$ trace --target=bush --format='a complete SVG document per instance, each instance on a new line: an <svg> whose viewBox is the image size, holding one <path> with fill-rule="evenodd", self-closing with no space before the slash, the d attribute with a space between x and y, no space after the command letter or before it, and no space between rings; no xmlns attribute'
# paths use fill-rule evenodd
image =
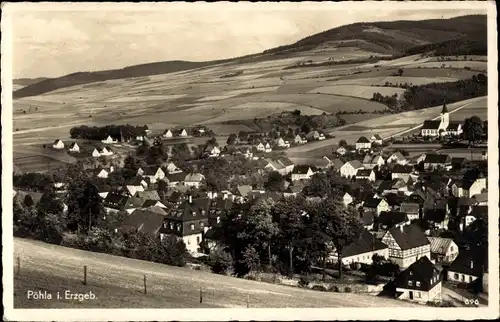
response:
<svg viewBox="0 0 500 322"><path fill-rule="evenodd" d="M330 292L340 292L340 290L338 286L334 285L332 285L329 289Z"/></svg>
<svg viewBox="0 0 500 322"><path fill-rule="evenodd" d="M213 273L220 274L226 274L231 267L232 265L232 260L231 255L226 252L222 250L217 249L217 250L210 254L209 260L209 264Z"/></svg>
<svg viewBox="0 0 500 322"><path fill-rule="evenodd" d="M344 290L346 293L351 293L352 291L351 287L345 287Z"/></svg>
<svg viewBox="0 0 500 322"><path fill-rule="evenodd" d="M307 287L309 284L309 282L305 277L301 276L299 280L298 285L300 287Z"/></svg>
<svg viewBox="0 0 500 322"><path fill-rule="evenodd" d="M319 291L326 292L328 291L326 287L322 285L315 285L312 287L312 291L313 290Z"/></svg>

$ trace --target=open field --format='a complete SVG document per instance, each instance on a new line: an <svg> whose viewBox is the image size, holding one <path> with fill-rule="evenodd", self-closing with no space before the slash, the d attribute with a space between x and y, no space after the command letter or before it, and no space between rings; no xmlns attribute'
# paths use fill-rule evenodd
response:
<svg viewBox="0 0 500 322"><path fill-rule="evenodd" d="M14 280L14 308L116 308L188 308L205 307L242 308L247 306L247 299L251 308L314 307L425 307L404 302L367 295L328 293L246 280L182 268L67 248L24 239L14 239L14 257L19 256L21 264L21 274ZM26 298L27 289L37 291L44 290L54 295L59 291L70 290L74 292L86 292L91 291L96 295L96 299L86 301L58 300L33 301ZM88 265L87 285L82 285L83 265ZM143 275L147 275L148 293L143 295ZM199 303L201 287L203 294L203 304Z"/></svg>
<svg viewBox="0 0 500 322"><path fill-rule="evenodd" d="M312 159L331 154L332 150L337 148L340 140L342 139L346 140L348 144L354 144L357 139L361 136L369 136L378 133L383 139L404 134L421 126L425 120L430 119L438 118L441 110L443 106L439 106L425 109L384 116L363 121L350 125L343 126L332 130L329 134L336 137L288 149L287 153L292 160L304 162L305 159ZM450 120L464 120L459 118L455 118L454 114L459 113L464 110L469 114L477 109L481 111L487 103L487 97L480 97L463 101L447 105L450 113Z"/></svg>
<svg viewBox="0 0 500 322"><path fill-rule="evenodd" d="M368 113L387 109L386 105L369 100L376 91L384 95L402 94L404 90L400 88L383 86L387 81L396 85L407 83L418 85L434 82L445 82L468 78L477 73L463 68L416 68L439 63L418 55L380 62L374 64L354 63L306 68L283 69L300 61L324 62L332 58L338 61L350 59L366 58L375 53L355 47L367 44L347 41L342 46L337 42L297 53L290 57L257 62L224 63L166 74L108 80L62 88L43 94L14 100L13 110L25 110L30 112L13 115L14 146L38 145L58 139L68 140L70 128L78 125L101 126L109 124L146 124L154 131L161 132L167 128L188 126L196 124L213 125L215 133L224 135L249 129L247 125L227 124L227 121L249 120L266 117L275 113L300 109L301 113L311 115L362 110L369 114L349 114L341 116L349 124L355 124L384 136L388 136L423 121L431 115L436 116L435 112L413 112L399 116L390 115L384 118L379 114ZM357 130L336 129L334 135L352 140L364 133ZM403 76L393 76L401 66L404 70ZM244 72L233 77L222 77L236 71ZM485 116L486 110L476 109L475 113ZM314 149L315 143L300 148ZM469 113L464 109L457 117ZM467 60L464 64L481 62ZM331 143L321 141L321 147ZM291 155L298 153L292 149Z"/></svg>

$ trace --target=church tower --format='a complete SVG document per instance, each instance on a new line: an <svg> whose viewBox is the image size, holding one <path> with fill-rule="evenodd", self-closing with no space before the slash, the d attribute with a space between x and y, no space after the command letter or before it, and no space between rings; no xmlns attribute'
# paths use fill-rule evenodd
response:
<svg viewBox="0 0 500 322"><path fill-rule="evenodd" d="M445 103L443 106L440 117L441 121L440 124L439 129L442 129L446 131L449 125L449 114Z"/></svg>

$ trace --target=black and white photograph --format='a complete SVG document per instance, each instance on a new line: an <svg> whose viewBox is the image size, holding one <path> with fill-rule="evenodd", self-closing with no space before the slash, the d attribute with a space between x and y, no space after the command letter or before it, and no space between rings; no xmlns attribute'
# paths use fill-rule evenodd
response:
<svg viewBox="0 0 500 322"><path fill-rule="evenodd" d="M498 92L496 10L494 1L287 2L57 3L2 3L2 162L3 278L5 318L17 321L220 320L403 319L401 320L499 318Z"/></svg>

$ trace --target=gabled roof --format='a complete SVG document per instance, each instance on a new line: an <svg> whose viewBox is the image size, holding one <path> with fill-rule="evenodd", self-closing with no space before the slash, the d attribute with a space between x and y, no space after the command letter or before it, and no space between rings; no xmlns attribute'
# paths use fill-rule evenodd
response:
<svg viewBox="0 0 500 322"><path fill-rule="evenodd" d="M423 124L422 129L435 130L437 130L439 127L441 123L441 121L437 120L425 120Z"/></svg>
<svg viewBox="0 0 500 322"><path fill-rule="evenodd" d="M384 196L386 201L388 204L388 205L392 207L401 205L405 200L406 198L406 196L402 194L390 193Z"/></svg>
<svg viewBox="0 0 500 322"><path fill-rule="evenodd" d="M198 173L195 173L191 174L187 174L185 177L184 181L187 182L201 182L204 178L204 176L202 174Z"/></svg>
<svg viewBox="0 0 500 322"><path fill-rule="evenodd" d="M362 136L355 142L358 143L370 143L370 139L369 141L366 137Z"/></svg>
<svg viewBox="0 0 500 322"><path fill-rule="evenodd" d="M149 190L147 191L138 191L136 194L137 197L146 200L160 200L160 197L157 191L155 190Z"/></svg>
<svg viewBox="0 0 500 322"><path fill-rule="evenodd" d="M114 192L110 192L105 198L103 202L103 206L106 207L114 209L120 209L124 207L128 199L129 198L125 196Z"/></svg>
<svg viewBox="0 0 500 322"><path fill-rule="evenodd" d="M418 259L396 277L394 281L394 285L398 288L408 289L408 288L416 289L424 291L429 291L437 282L433 283L432 281L434 277L440 278L438 269L432 263L427 256L423 256ZM408 281L420 281L420 286L415 288L413 287L409 287Z"/></svg>
<svg viewBox="0 0 500 322"><path fill-rule="evenodd" d="M358 169L363 167L362 163L358 160L352 160L347 162L343 165L348 164L350 164L354 169Z"/></svg>
<svg viewBox="0 0 500 322"><path fill-rule="evenodd" d="M387 211L382 211L379 216L378 220L380 224L385 226L389 228L391 228L398 224L400 224L408 221L408 218L405 212L393 211L385 212Z"/></svg>
<svg viewBox="0 0 500 322"><path fill-rule="evenodd" d="M189 199L182 201L178 206L174 208L168 213L167 218L174 219L180 221L188 221L203 218L208 216L208 212L212 201L208 198L193 198L190 204Z"/></svg>
<svg viewBox="0 0 500 322"><path fill-rule="evenodd" d="M363 207L370 208L377 208L380 203L382 200L383 199L371 197L363 203Z"/></svg>
<svg viewBox="0 0 500 322"><path fill-rule="evenodd" d="M153 166L155 165L151 166L141 167L141 168L143 171L143 175L146 175L151 176L156 175L157 172L160 167L158 166Z"/></svg>
<svg viewBox="0 0 500 322"><path fill-rule="evenodd" d="M140 186L142 185L142 181L144 181L144 179L140 176L134 176L128 180L126 184L132 186Z"/></svg>
<svg viewBox="0 0 500 322"><path fill-rule="evenodd" d="M483 265L486 272L487 266L487 251L469 250L461 250L456 258L450 266L448 270L450 272L455 272L469 275L478 277L482 275L483 271Z"/></svg>
<svg viewBox="0 0 500 322"><path fill-rule="evenodd" d="M371 233L364 229L359 237L356 241L344 247L342 251L342 255L344 258L374 251L388 248L388 246L383 243L379 240L374 237Z"/></svg>
<svg viewBox="0 0 500 322"><path fill-rule="evenodd" d="M487 219L488 215L488 207L487 205L485 206L475 206L472 208L471 215L477 218L480 218Z"/></svg>
<svg viewBox="0 0 500 322"><path fill-rule="evenodd" d="M483 202L487 202L488 200L488 193L479 193L481 194L477 194L472 197L475 201L479 203Z"/></svg>
<svg viewBox="0 0 500 322"><path fill-rule="evenodd" d="M125 209L129 209L138 208L142 206L143 205L145 200L144 199L139 197L133 196L134 197L129 197L126 201L125 205Z"/></svg>
<svg viewBox="0 0 500 322"><path fill-rule="evenodd" d="M423 231L415 224L406 225L401 228L397 227L392 228L388 231L402 250L406 250L430 244L425 235Z"/></svg>
<svg viewBox="0 0 500 322"><path fill-rule="evenodd" d="M251 185L240 185L238 186L237 187L237 191L240 197L246 197L250 191L251 192L253 190Z"/></svg>
<svg viewBox="0 0 500 322"><path fill-rule="evenodd" d="M390 158L400 160L398 161L403 161L407 159L402 155L402 153L398 151L397 151L393 153L392 153L390 157Z"/></svg>
<svg viewBox="0 0 500 322"><path fill-rule="evenodd" d="M358 169L358 171L356 173L356 177L369 177L373 172L373 170L369 169Z"/></svg>
<svg viewBox="0 0 500 322"><path fill-rule="evenodd" d="M461 123L457 122L450 122L447 128L447 131L458 131L459 127L461 126Z"/></svg>
<svg viewBox="0 0 500 322"><path fill-rule="evenodd" d="M337 158L333 159L332 158L331 163L333 168L338 170L339 169L345 164L339 159Z"/></svg>
<svg viewBox="0 0 500 322"><path fill-rule="evenodd" d="M362 162L363 164L367 164L371 163L372 159L372 156L367 154L364 158Z"/></svg>
<svg viewBox="0 0 500 322"><path fill-rule="evenodd" d="M432 222L439 223L443 222L446 218L446 211L443 209L426 209L424 212L424 219L427 221Z"/></svg>
<svg viewBox="0 0 500 322"><path fill-rule="evenodd" d="M72 144L68 147L72 148L78 145L77 142L75 142L71 143Z"/></svg>
<svg viewBox="0 0 500 322"><path fill-rule="evenodd" d="M439 164L444 164L452 161L451 160L449 156L450 155L442 154L427 154L425 158L424 163Z"/></svg>
<svg viewBox="0 0 500 322"><path fill-rule="evenodd" d="M441 254L442 255L446 255L449 248L453 241L451 238L431 237L428 237L431 247L431 253Z"/></svg>
<svg viewBox="0 0 500 322"><path fill-rule="evenodd" d="M63 142L59 139L56 139L54 142L54 144L57 144L59 142Z"/></svg>
<svg viewBox="0 0 500 322"><path fill-rule="evenodd" d="M413 172L413 167L404 165L397 164L393 166L392 173L409 174Z"/></svg>
<svg viewBox="0 0 500 322"><path fill-rule="evenodd" d="M137 209L127 216L122 223L117 226L123 228L133 228L139 231L147 233L157 233L162 226L165 218L165 216L152 211Z"/></svg>
<svg viewBox="0 0 500 322"><path fill-rule="evenodd" d="M275 160L267 159L267 163L266 166L270 166L278 170L283 169L287 166L279 160Z"/></svg>
<svg viewBox="0 0 500 322"><path fill-rule="evenodd" d="M307 174L307 172L311 169L310 166L306 165L296 165L293 170L292 173L295 174Z"/></svg>
<svg viewBox="0 0 500 322"><path fill-rule="evenodd" d="M186 173L184 172L178 172L174 173L170 173L166 175L166 179L170 182L184 182L184 181L186 177Z"/></svg>
<svg viewBox="0 0 500 322"><path fill-rule="evenodd" d="M420 212L419 211L419 204L417 203L411 203L405 202L400 204L400 211L403 212L412 214Z"/></svg>

